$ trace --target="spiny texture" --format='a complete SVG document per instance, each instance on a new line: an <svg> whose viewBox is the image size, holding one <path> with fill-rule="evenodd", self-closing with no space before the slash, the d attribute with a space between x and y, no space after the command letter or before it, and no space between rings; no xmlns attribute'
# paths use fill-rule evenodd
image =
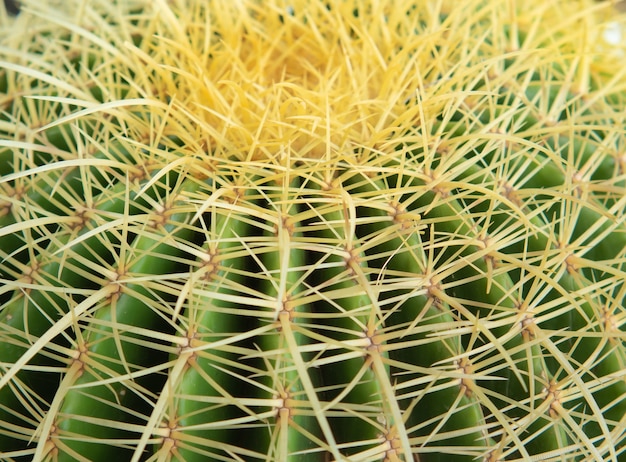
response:
<svg viewBox="0 0 626 462"><path fill-rule="evenodd" d="M74 0L54 2L25 1L19 17L0 17L0 448L2 460L299 461L626 460L626 313L626 73L624 44L604 41L608 19L625 24L607 5L581 1L340 1L167 0L144 1Z"/></svg>

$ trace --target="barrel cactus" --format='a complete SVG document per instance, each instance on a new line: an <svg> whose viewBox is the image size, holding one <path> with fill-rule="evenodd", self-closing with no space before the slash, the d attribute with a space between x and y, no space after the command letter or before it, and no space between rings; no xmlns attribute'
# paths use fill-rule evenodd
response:
<svg viewBox="0 0 626 462"><path fill-rule="evenodd" d="M226 0L26 1L18 15L0 15L0 459L10 461L197 461L383 461L626 460L626 222L626 70L621 29L625 20L610 4L579 0L440 0L408 2L404 0Z"/></svg>

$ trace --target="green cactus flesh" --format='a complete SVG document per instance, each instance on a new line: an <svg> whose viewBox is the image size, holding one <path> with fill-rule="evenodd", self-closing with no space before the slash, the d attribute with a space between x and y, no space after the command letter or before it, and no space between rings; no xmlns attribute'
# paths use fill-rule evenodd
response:
<svg viewBox="0 0 626 462"><path fill-rule="evenodd" d="M0 15L0 459L10 461L464 461L481 460L626 461L626 89L625 44L604 40L605 28L626 22L606 4L583 1L506 0L432 1L140 1L23 2L18 16Z"/></svg>

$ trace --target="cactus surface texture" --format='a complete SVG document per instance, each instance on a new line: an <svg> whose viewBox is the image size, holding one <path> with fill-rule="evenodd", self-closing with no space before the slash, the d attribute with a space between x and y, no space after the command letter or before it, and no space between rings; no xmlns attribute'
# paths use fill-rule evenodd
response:
<svg viewBox="0 0 626 462"><path fill-rule="evenodd" d="M17 15L0 8L0 455L3 461L582 461L626 461L626 80L624 18L610 3L579 0L266 0L24 0Z"/></svg>

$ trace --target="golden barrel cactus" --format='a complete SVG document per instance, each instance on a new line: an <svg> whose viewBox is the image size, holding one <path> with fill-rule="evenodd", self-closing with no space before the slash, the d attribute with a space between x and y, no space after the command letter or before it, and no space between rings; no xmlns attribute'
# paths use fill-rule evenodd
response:
<svg viewBox="0 0 626 462"><path fill-rule="evenodd" d="M424 0L126 0L24 0L18 15L0 15L0 459L9 461L496 461L523 460L626 461L626 192L626 46L621 36L625 19L607 2L560 0Z"/></svg>

